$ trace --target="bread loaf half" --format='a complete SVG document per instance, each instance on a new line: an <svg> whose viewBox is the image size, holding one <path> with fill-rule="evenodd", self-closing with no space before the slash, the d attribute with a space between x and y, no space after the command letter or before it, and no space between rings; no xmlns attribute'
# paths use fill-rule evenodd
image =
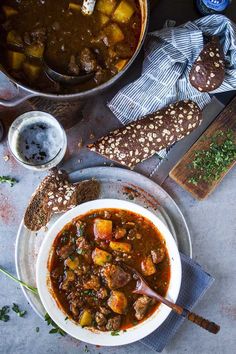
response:
<svg viewBox="0 0 236 354"><path fill-rule="evenodd" d="M220 44L218 37L213 37L210 42L205 45L199 56L192 66L189 77L191 85L195 87L198 91L203 92L208 92L212 91L216 89L221 85L224 80L225 74L225 63L223 51Z"/></svg>
<svg viewBox="0 0 236 354"><path fill-rule="evenodd" d="M150 157L157 152L171 145L178 140L182 139L200 125L202 118L202 114L200 109L197 104L189 100L185 100L170 105L154 113L150 114L139 120L123 128L118 129L103 137L93 144L88 145L89 149L123 165L125 165L131 168L135 166L138 163Z"/></svg>

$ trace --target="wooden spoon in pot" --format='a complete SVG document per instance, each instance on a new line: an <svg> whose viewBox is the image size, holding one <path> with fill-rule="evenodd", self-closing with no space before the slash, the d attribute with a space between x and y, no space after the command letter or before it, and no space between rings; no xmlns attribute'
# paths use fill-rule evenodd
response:
<svg viewBox="0 0 236 354"><path fill-rule="evenodd" d="M124 264L128 269L132 271L133 274L135 274L135 278L137 279L136 288L133 292L134 293L148 296L153 298L163 303L167 306L169 307L175 312L185 318L186 318L201 327L210 332L214 334L218 333L220 329L220 326L206 319L205 319L198 315L168 300L152 290L143 278L138 271L131 267L126 264Z"/></svg>

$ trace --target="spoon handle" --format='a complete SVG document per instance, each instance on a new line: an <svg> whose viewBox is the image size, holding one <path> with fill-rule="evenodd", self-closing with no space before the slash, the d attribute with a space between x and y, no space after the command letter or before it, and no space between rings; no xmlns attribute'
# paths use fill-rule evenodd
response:
<svg viewBox="0 0 236 354"><path fill-rule="evenodd" d="M185 309L184 308L185 315L183 312L184 317L185 317L189 320L206 330L214 334L216 334L219 332L220 328L220 326L215 323L208 320L196 314Z"/></svg>
<svg viewBox="0 0 236 354"><path fill-rule="evenodd" d="M218 333L220 329L220 326L192 312L184 308L179 305L172 302L163 297L154 291L150 288L146 288L145 290L145 295L152 297L161 302L172 309L173 311L187 319L206 330L214 334ZM136 293L143 294L144 292L139 290L136 290L132 292Z"/></svg>

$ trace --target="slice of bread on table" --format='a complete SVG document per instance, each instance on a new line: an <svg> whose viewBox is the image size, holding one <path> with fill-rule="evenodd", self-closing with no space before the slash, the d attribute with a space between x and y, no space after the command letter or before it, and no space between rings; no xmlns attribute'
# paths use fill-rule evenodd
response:
<svg viewBox="0 0 236 354"><path fill-rule="evenodd" d="M37 231L46 226L53 214L65 212L83 202L98 198L99 192L99 183L95 180L86 180L75 184L71 184L68 179L68 174L64 171L53 169L48 176L45 177L32 196L24 216L24 223L27 228L32 231Z"/></svg>

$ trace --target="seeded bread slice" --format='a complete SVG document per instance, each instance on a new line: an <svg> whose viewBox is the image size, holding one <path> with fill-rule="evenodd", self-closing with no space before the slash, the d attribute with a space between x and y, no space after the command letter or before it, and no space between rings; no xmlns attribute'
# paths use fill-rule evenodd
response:
<svg viewBox="0 0 236 354"><path fill-rule="evenodd" d="M148 115L141 119L123 128L115 130L108 135L103 137L93 144L88 145L89 149L123 165L132 168L138 163L150 157L164 148L166 148L191 133L194 129L200 125L202 118L202 114L200 109L197 104L189 100L185 100L172 104L161 110Z"/></svg>
<svg viewBox="0 0 236 354"><path fill-rule="evenodd" d="M99 192L99 183L94 180L88 180L75 184L71 184L68 180L67 172L53 169L48 176L45 177L34 193L26 210L24 218L24 223L27 228L33 231L36 231L47 225L51 217L55 213L60 213L65 212L83 202L98 198Z"/></svg>
<svg viewBox="0 0 236 354"><path fill-rule="evenodd" d="M225 63L224 54L219 41L218 37L212 37L211 41L206 44L197 59L194 63L191 69L189 77L191 85L201 92L208 92L212 91L216 89L221 85L224 80L225 74Z"/></svg>

